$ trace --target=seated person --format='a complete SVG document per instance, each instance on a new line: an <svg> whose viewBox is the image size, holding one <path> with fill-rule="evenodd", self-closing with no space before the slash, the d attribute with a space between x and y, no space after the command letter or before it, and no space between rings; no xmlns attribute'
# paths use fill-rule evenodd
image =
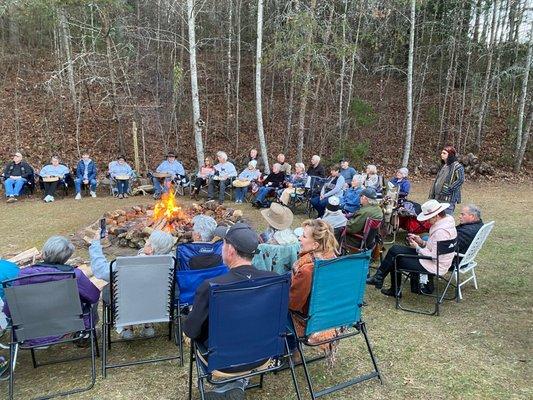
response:
<svg viewBox="0 0 533 400"><path fill-rule="evenodd" d="M313 155L311 159L311 164L308 169L307 172L308 176L324 178L326 177L326 174L324 166L320 163L321 159L319 155Z"/></svg>
<svg viewBox="0 0 533 400"><path fill-rule="evenodd" d="M371 188L366 188L361 191L360 200L361 208L347 221L347 233L352 234L362 234L367 218L378 219L383 219L383 212L377 199L377 194L375 190Z"/></svg>
<svg viewBox="0 0 533 400"><path fill-rule="evenodd" d="M18 265L14 263L7 260L0 259L0 299L4 299L4 291L1 282L7 280L15 278L19 275L19 269Z"/></svg>
<svg viewBox="0 0 533 400"><path fill-rule="evenodd" d="M380 181L379 176L377 173L377 167L371 164L366 167L366 172L363 176L363 186L366 188L373 188L379 195L382 191L382 189Z"/></svg>
<svg viewBox="0 0 533 400"><path fill-rule="evenodd" d="M407 179L408 175L408 169L404 167L397 169L394 179L393 178L388 182L398 189L398 199L405 200L410 192L410 181Z"/></svg>
<svg viewBox="0 0 533 400"><path fill-rule="evenodd" d="M419 236L412 234L408 234L407 238L409 246L394 245L388 251L377 271L372 277L367 279L367 283L376 286L383 294L394 297L397 289L397 282L401 277L393 273L391 275L391 287L387 289L382 288L385 277L394 270L394 259L397 254L416 254L433 257L431 260L410 258L400 258L398 261L398 266L417 271L421 274L425 274L429 273L433 274L437 274L437 242L457 238L457 233L453 217L444 212L449 207L449 203L440 203L436 200L432 199L422 205L422 212L416 217L420 221L429 221L431 225L427 241L422 240ZM440 256L439 263L439 271L440 275L445 275L452 264L454 253ZM428 291L430 293L433 291L431 287Z"/></svg>
<svg viewBox="0 0 533 400"><path fill-rule="evenodd" d="M281 166L279 163L275 163L272 167L271 173L262 181L262 185L259 189L253 202L253 206L259 208L268 207L268 204L266 200L267 196L278 189L280 189L284 184L286 176L284 172L280 170Z"/></svg>
<svg viewBox="0 0 533 400"><path fill-rule="evenodd" d="M239 162L238 163L240 167L244 169L247 168L249 162L252 161L256 161L256 168L260 171L262 171L264 167L263 159L256 148L251 148L253 149L250 149L249 153L239 158Z"/></svg>
<svg viewBox="0 0 533 400"><path fill-rule="evenodd" d="M349 214L352 214L358 211L360 207L360 196L363 189L362 187L363 179L363 175L354 175L354 176L351 182L351 187L344 191L344 195L341 201L341 205L344 211Z"/></svg>
<svg viewBox="0 0 533 400"><path fill-rule="evenodd" d="M483 225L483 221L481 219L481 211L479 207L473 204L468 204L470 205L463 206L459 218L460 224L456 226L458 243L458 252L463 255L468 249L474 238Z"/></svg>
<svg viewBox="0 0 533 400"><path fill-rule="evenodd" d="M228 161L228 157L226 153L220 150L217 154L218 163L214 167L215 171L214 175L210 176L209 180L208 189L208 200L213 200L215 193L215 188L217 181L219 185L218 200L219 204L223 203L225 196L225 191L226 187L231 183L231 178L236 177L237 175L237 171L232 163Z"/></svg>
<svg viewBox="0 0 533 400"><path fill-rule="evenodd" d="M341 169L340 168L340 173L344 178L346 183L346 187L348 187L353 178L357 173L357 172L354 168L349 165L349 160L345 159L344 159L340 161L340 165Z"/></svg>
<svg viewBox="0 0 533 400"><path fill-rule="evenodd" d="M65 181L66 177L70 172L67 166L60 164L59 156L53 156L51 159L51 163L43 167L38 175L42 178L51 178L56 177L60 179L52 181L43 181L44 186L45 196L43 200L46 202L52 202L56 199L54 198L57 188L58 184Z"/></svg>
<svg viewBox="0 0 533 400"><path fill-rule="evenodd" d="M28 277L28 279L21 282L19 281L15 284L32 284L60 280L65 278L55 275L43 275L32 277L30 275L63 272L71 272L75 273L80 298L83 310L88 315L84 315L84 320L85 328L90 328L90 317L88 313L92 306L98 303L100 296L100 291L81 270L70 265L66 264L75 251L75 247L67 238L60 236L52 236L44 244L42 251L43 262L31 266L20 270L19 277ZM26 345L33 346L45 345L59 341L62 337L52 336L27 341ZM92 307L93 323L96 324L98 318L97 307ZM5 314L10 316L7 303L4 307ZM78 340L76 343L81 346L85 344Z"/></svg>
<svg viewBox="0 0 533 400"><path fill-rule="evenodd" d="M307 181L308 177L305 171L305 165L302 163L295 163L295 172L289 176L286 180L285 184L286 188L278 190L278 193L281 192L279 195L280 202L285 205L288 205L290 202L291 195L302 194L305 192L305 188Z"/></svg>
<svg viewBox="0 0 533 400"><path fill-rule="evenodd" d="M194 216L191 223L193 224L192 231L193 243L212 243L214 239L217 226L216 220L209 216L201 214ZM223 264L221 254L201 254L191 258L189 262L189 266L191 270L205 269L219 266Z"/></svg>
<svg viewBox="0 0 533 400"><path fill-rule="evenodd" d="M173 254L172 250L174 245L174 238L168 233L158 230L154 230L150 235L143 248L138 253L139 256L157 255L164 255ZM96 278L101 279L107 282L110 282L109 268L110 264L107 260L103 252L100 239L99 231L94 237L89 248L90 265L93 273ZM145 324L141 332L141 336L146 337L153 337L155 333L154 327L150 324ZM132 339L134 336L133 326L127 326L121 332L122 339ZM110 303L110 298L109 287L105 286L102 292L102 298L105 303Z"/></svg>
<svg viewBox="0 0 533 400"><path fill-rule="evenodd" d="M296 243L298 239L294 234L291 228L294 216L290 209L280 204L273 202L268 209L261 210L261 214L268 224L268 228L260 235L260 242L262 243L283 245Z"/></svg>
<svg viewBox="0 0 533 400"><path fill-rule="evenodd" d="M183 331L189 338L208 345L209 331L209 293L210 283L227 284L267 277L276 276L275 272L258 270L251 265L252 258L257 249L259 243L257 234L247 225L242 223L237 223L230 228L224 227L217 228L217 235L224 238L222 255L224 264L230 268L229 273L204 281L196 291L194 307L183 322ZM206 399L244 399L244 388L247 382L243 379L216 389L219 393L207 393ZM245 366L244 371L262 365L267 360L260 360L255 365ZM234 370L226 372L238 372Z"/></svg>
<svg viewBox="0 0 533 400"><path fill-rule="evenodd" d="M239 204L244 202L245 196L249 189L251 181L256 181L261 177L261 173L256 167L257 161L253 160L248 163L248 167L241 172L233 183L234 188L235 192L235 203Z"/></svg>
<svg viewBox="0 0 533 400"><path fill-rule="evenodd" d="M128 197L129 183L131 178L135 176L133 169L126 162L125 157L121 155L118 157L117 161L114 161L109 164L109 170L110 178L115 182L117 191L117 195L120 199ZM118 178L129 177L130 179L118 179Z"/></svg>
<svg viewBox="0 0 533 400"><path fill-rule="evenodd" d="M160 198L162 193L166 193L171 184L172 181L179 180L183 179L186 175L185 170L182 164L177 160L174 152L170 151L167 155L167 159L160 164L156 169L156 173L168 174L168 176L164 178L159 178L154 176L152 179L154 187L154 198ZM164 182L163 186L160 182Z"/></svg>
<svg viewBox="0 0 533 400"><path fill-rule="evenodd" d="M285 155L281 153L277 155L277 161L280 165L280 170L286 175L290 175L291 173L291 168L292 168L291 164L287 163L285 160Z"/></svg>
<svg viewBox="0 0 533 400"><path fill-rule="evenodd" d="M8 203L15 202L17 201L18 197L21 193L24 184L33 178L33 169L29 164L24 161L21 152L16 152L13 157L13 161L9 162L4 169L3 173L6 199Z"/></svg>
<svg viewBox="0 0 533 400"><path fill-rule="evenodd" d="M315 219L317 220L307 220L302 223L303 233L300 237L300 250L299 257L293 266L292 271L292 277L289 295L289 309L302 315L307 316L309 308L309 298L311 291L314 261L318 259L331 259L336 258L336 251L338 244L331 226L323 220ZM309 339L309 343L315 343L330 339L336 336L336 331L333 329L313 334ZM298 336L304 336L306 325L305 321L297 317L293 317L294 325ZM325 352L330 352L329 356L334 357L334 350L328 345L321 349Z"/></svg>
<svg viewBox="0 0 533 400"><path fill-rule="evenodd" d="M206 185L209 177L213 175L215 171L213 165L211 157L205 157L204 161L204 165L200 168L196 176L196 177L193 189L191 191L191 198L197 200L201 187Z"/></svg>
<svg viewBox="0 0 533 400"><path fill-rule="evenodd" d="M326 209L321 219L326 222L330 224L334 230L345 227L347 223L347 219L340 207L340 199L336 196L332 196L328 198L328 204L326 205Z"/></svg>
<svg viewBox="0 0 533 400"><path fill-rule="evenodd" d="M329 197L334 196L341 196L345 184L344 177L340 173L340 164L334 164L330 169L330 176L324 185L321 190L320 195L316 195L312 197L310 201L312 206L317 210L319 218L323 216L326 206Z"/></svg>
<svg viewBox="0 0 533 400"><path fill-rule="evenodd" d="M81 189L82 183L88 185L89 185L91 197L96 198L97 174L97 169L95 164L86 151L82 155L82 159L78 163L76 169L76 176L74 180L76 192L75 200L81 200Z"/></svg>

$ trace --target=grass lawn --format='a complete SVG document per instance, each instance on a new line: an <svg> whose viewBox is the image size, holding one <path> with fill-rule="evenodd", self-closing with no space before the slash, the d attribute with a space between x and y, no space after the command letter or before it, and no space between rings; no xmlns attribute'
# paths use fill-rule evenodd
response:
<svg viewBox="0 0 533 400"><path fill-rule="evenodd" d="M467 183L464 188L463 199L481 205L484 221L496 220L496 226L479 256L479 291L470 286L464 286L464 299L461 303L445 302L440 317L429 317L395 310L393 299L384 296L372 287L368 287L364 317L384 379L384 386L374 379L329 396L333 399L525 399L533 397L531 382L531 290L532 285L531 262L533 256L531 235L532 219L528 205L533 195L533 185L487 184ZM68 198L47 205L37 199L11 204L0 202L0 254L14 253L35 246L40 247L51 234L69 235L99 218L103 212L131 205L152 202L150 197L139 197L123 200L101 197L96 199L85 198L78 202ZM106 380L102 379L99 372L96 388L74 398L85 399L187 399L187 363L180 369L175 361L110 371ZM88 363L72 363L32 369L29 354L24 353L19 356L16 384L17 397L22 399L75 385L84 377ZM348 377L349 370L362 372L370 369L370 362L364 350L362 337L355 337L341 345L336 366L330 371L323 362L311 366L317 384L332 384L336 379ZM247 399L294 399L290 373L266 376L264 389L247 392ZM116 345L111 353L111 361L125 360L132 355L146 356L176 349L166 341L157 339L150 342ZM422 203L427 196L429 181L415 185L412 198ZM239 205L261 230L265 226L258 212L247 205ZM307 395L302 369L298 369L300 388ZM4 381L0 386L0 399L7 395L7 386ZM51 356L49 351L39 351L39 355L44 358ZM61 353L70 353L71 347L65 347ZM86 255L86 249L79 249L79 255ZM415 303L428 299L412 298Z"/></svg>

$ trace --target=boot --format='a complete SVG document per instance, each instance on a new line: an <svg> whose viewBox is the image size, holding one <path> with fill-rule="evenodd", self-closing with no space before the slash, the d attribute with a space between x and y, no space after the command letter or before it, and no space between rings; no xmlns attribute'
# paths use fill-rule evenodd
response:
<svg viewBox="0 0 533 400"><path fill-rule="evenodd" d="M391 287L392 288L384 289L386 288L381 289L381 293L387 296L394 297L395 297L395 288ZM400 299L401 297L401 292L399 295Z"/></svg>
<svg viewBox="0 0 533 400"><path fill-rule="evenodd" d="M370 285L374 285L377 289L381 289L383 287L383 283L384 277L381 271L378 269L376 273L371 277L366 280L366 283Z"/></svg>

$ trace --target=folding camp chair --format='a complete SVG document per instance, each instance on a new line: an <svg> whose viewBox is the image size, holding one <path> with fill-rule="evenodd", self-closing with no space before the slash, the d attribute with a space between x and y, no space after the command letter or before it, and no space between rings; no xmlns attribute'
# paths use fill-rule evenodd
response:
<svg viewBox="0 0 533 400"><path fill-rule="evenodd" d="M458 285L456 288L456 293L454 297L449 298L445 298L446 291L451 281L440 275L440 256L453 253L457 256L457 238L437 242L436 274L432 274L428 272L428 276L436 277L435 282L435 294L424 294L422 295L435 298L435 305L433 311L408 308L402 305L400 300L402 296L402 281L404 282L410 278L411 274L421 274L418 270L415 271L408 268L399 266L399 260L402 258L433 260L431 257L417 254L399 254L394 257L394 272L396 275L396 290L395 294L396 302L396 308L411 312L428 315L439 315L440 310L439 307L444 299L449 300L458 299ZM447 282L446 288L441 295L439 289L439 283L441 279ZM451 266L457 271L457 264L455 259Z"/></svg>
<svg viewBox="0 0 533 400"><path fill-rule="evenodd" d="M341 235L340 246L341 250L341 254L353 254L368 250L373 250L375 246L381 243L381 238L379 234L379 231L382 224L382 219L367 218L362 234L352 234L348 233L346 227ZM360 242L359 247L349 243L351 237L356 242ZM381 260L381 251L379 257Z"/></svg>
<svg viewBox="0 0 533 400"><path fill-rule="evenodd" d="M309 176L306 185L306 209L308 217L311 218L316 211L311 204L311 198L314 196L320 195L322 188L328 179L315 176Z"/></svg>
<svg viewBox="0 0 533 400"><path fill-rule="evenodd" d="M305 375L312 399L338 391L353 385L376 377L382 382L381 375L366 330L366 326L361 317L361 308L363 304L371 252L367 251L330 260L315 260L309 304L309 309L307 317L293 312L293 318L306 321L306 328L303 336L298 337L298 350L301 356ZM314 390L308 367L309 361L304 358L303 345L310 346L316 346L331 343L351 337L362 332L373 366L373 371L318 391ZM336 329L341 332L338 336L319 342L310 342L309 339L312 334L325 331L332 329Z"/></svg>
<svg viewBox="0 0 533 400"><path fill-rule="evenodd" d="M292 356L287 339L289 332L287 325L288 307L288 296L290 281L290 274L276 276L247 280L231 284L211 284L209 296L209 337L207 343L192 341L189 368L189 400L192 400L192 387L193 361L196 365L198 387L202 399L205 399L205 381L214 384L224 384L241 379L260 376L259 383L246 388L262 387L264 373L283 370L284 360L288 362L297 396L301 398L295 374ZM226 370L231 369L231 373Z"/></svg>
<svg viewBox="0 0 533 400"><path fill-rule="evenodd" d="M108 354L111 350L111 344L125 340L111 341L111 331L112 327L121 328L132 325L168 322L168 337L171 341L173 332L175 341L178 329L176 328L177 318L174 302L175 284L175 259L169 255L153 256L119 257L110 263L110 271L111 281L109 285L110 293L109 299L104 299L102 329L103 333L102 372L105 379L108 369L178 359L182 365L183 359L178 355L140 360L115 364L108 363Z"/></svg>
<svg viewBox="0 0 533 400"><path fill-rule="evenodd" d="M32 168L32 171L30 176L29 176L27 180L24 184L23 186L20 194L22 194L33 195L35 190L35 175ZM4 186L4 192L5 190L5 181L7 178L3 173L1 174L0 175L0 185Z"/></svg>
<svg viewBox="0 0 533 400"><path fill-rule="evenodd" d="M292 266L297 259L300 248L299 242L288 245L266 244L266 243L259 244L257 251L252 260L252 265L256 268L262 270L273 271L279 274L284 274L291 270Z"/></svg>
<svg viewBox="0 0 533 400"><path fill-rule="evenodd" d="M92 308L86 312L90 319L90 328L85 328L82 309L75 274L71 272L59 272L55 273L43 273L25 276L2 282L6 296L6 301L9 306L11 323L10 359L9 382L9 399L14 399L14 380L16 359L18 349L25 350L30 350L34 367L82 359L88 356L82 356L59 360L55 360L38 364L35 355L35 348L43 345L25 345L25 342L40 338L52 336L62 337L70 337L67 339L60 339L46 345L52 346L77 341L81 336L89 335L91 351L91 381L88 386L58 393L48 394L43 398L50 398L78 393L92 389L96 379L96 356L98 352L94 324L92 317ZM60 280L29 284L24 281L37 276L59 276ZM77 336L70 338L72 333L77 333Z"/></svg>
<svg viewBox="0 0 533 400"><path fill-rule="evenodd" d="M495 222L491 220L491 222L484 224L477 233L467 250L464 254L458 253L459 263L457 268L452 269L452 276L447 285L443 293L444 297L450 285L456 287L457 291L458 300L462 300L463 296L462 295L461 287L471 280L473 280L475 289L478 289L477 278L475 273L475 269L477 266L475 259L477 255L493 228ZM470 277L461 282L459 276L470 273ZM455 283L451 283L453 278Z"/></svg>
<svg viewBox="0 0 533 400"><path fill-rule="evenodd" d="M206 263L211 263L211 256L218 255L221 259L223 241L222 240L212 243L207 242L179 244L176 249L176 258L177 262L176 273L176 281L178 292L175 302L178 313L178 331L177 336L180 354L183 360L183 338L181 326L181 318L189 313L190 308L193 304L197 288L206 280L212 278L222 275L228 272L229 268L221 262L214 266L208 268L192 269L190 265L192 259L196 259L197 263L201 264L203 259Z"/></svg>

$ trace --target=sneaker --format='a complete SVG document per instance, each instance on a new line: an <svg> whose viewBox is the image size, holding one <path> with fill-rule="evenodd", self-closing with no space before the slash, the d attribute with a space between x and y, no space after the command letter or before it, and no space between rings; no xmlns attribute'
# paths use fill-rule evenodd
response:
<svg viewBox="0 0 533 400"><path fill-rule="evenodd" d="M90 333L86 332L85 333L81 332L77 332L72 335L73 339L77 339L73 342L76 347L82 348L86 348L90 347L91 343L90 338ZM101 331L98 329L95 330L95 335L97 339L101 337Z"/></svg>
<svg viewBox="0 0 533 400"><path fill-rule="evenodd" d="M12 203L17 201L17 199L13 196L9 196L6 201L8 203Z"/></svg>
<svg viewBox="0 0 533 400"><path fill-rule="evenodd" d="M123 196L123 198L128 198L129 197L128 194L124 193Z"/></svg>
<svg viewBox="0 0 533 400"><path fill-rule="evenodd" d="M124 198L123 194L119 194L118 197L119 199L123 199Z"/></svg>
<svg viewBox="0 0 533 400"><path fill-rule="evenodd" d="M81 193L77 193L75 197L75 200L81 200Z"/></svg>
<svg viewBox="0 0 533 400"><path fill-rule="evenodd" d="M54 202L55 198L52 196L51 195L49 201L52 202Z"/></svg>
<svg viewBox="0 0 533 400"><path fill-rule="evenodd" d="M98 197L96 196L96 192L94 191L90 191L90 196L94 198Z"/></svg>
<svg viewBox="0 0 533 400"><path fill-rule="evenodd" d="M51 198L51 196L49 195L47 195L43 200L48 203L48 202L52 201L50 200Z"/></svg>
<svg viewBox="0 0 533 400"><path fill-rule="evenodd" d="M120 334L121 338L125 340L130 340L134 338L133 328L124 328Z"/></svg>
<svg viewBox="0 0 533 400"><path fill-rule="evenodd" d="M151 325L149 326L144 326L141 332L141 336L144 337L148 338L156 336L155 335L155 329Z"/></svg>

